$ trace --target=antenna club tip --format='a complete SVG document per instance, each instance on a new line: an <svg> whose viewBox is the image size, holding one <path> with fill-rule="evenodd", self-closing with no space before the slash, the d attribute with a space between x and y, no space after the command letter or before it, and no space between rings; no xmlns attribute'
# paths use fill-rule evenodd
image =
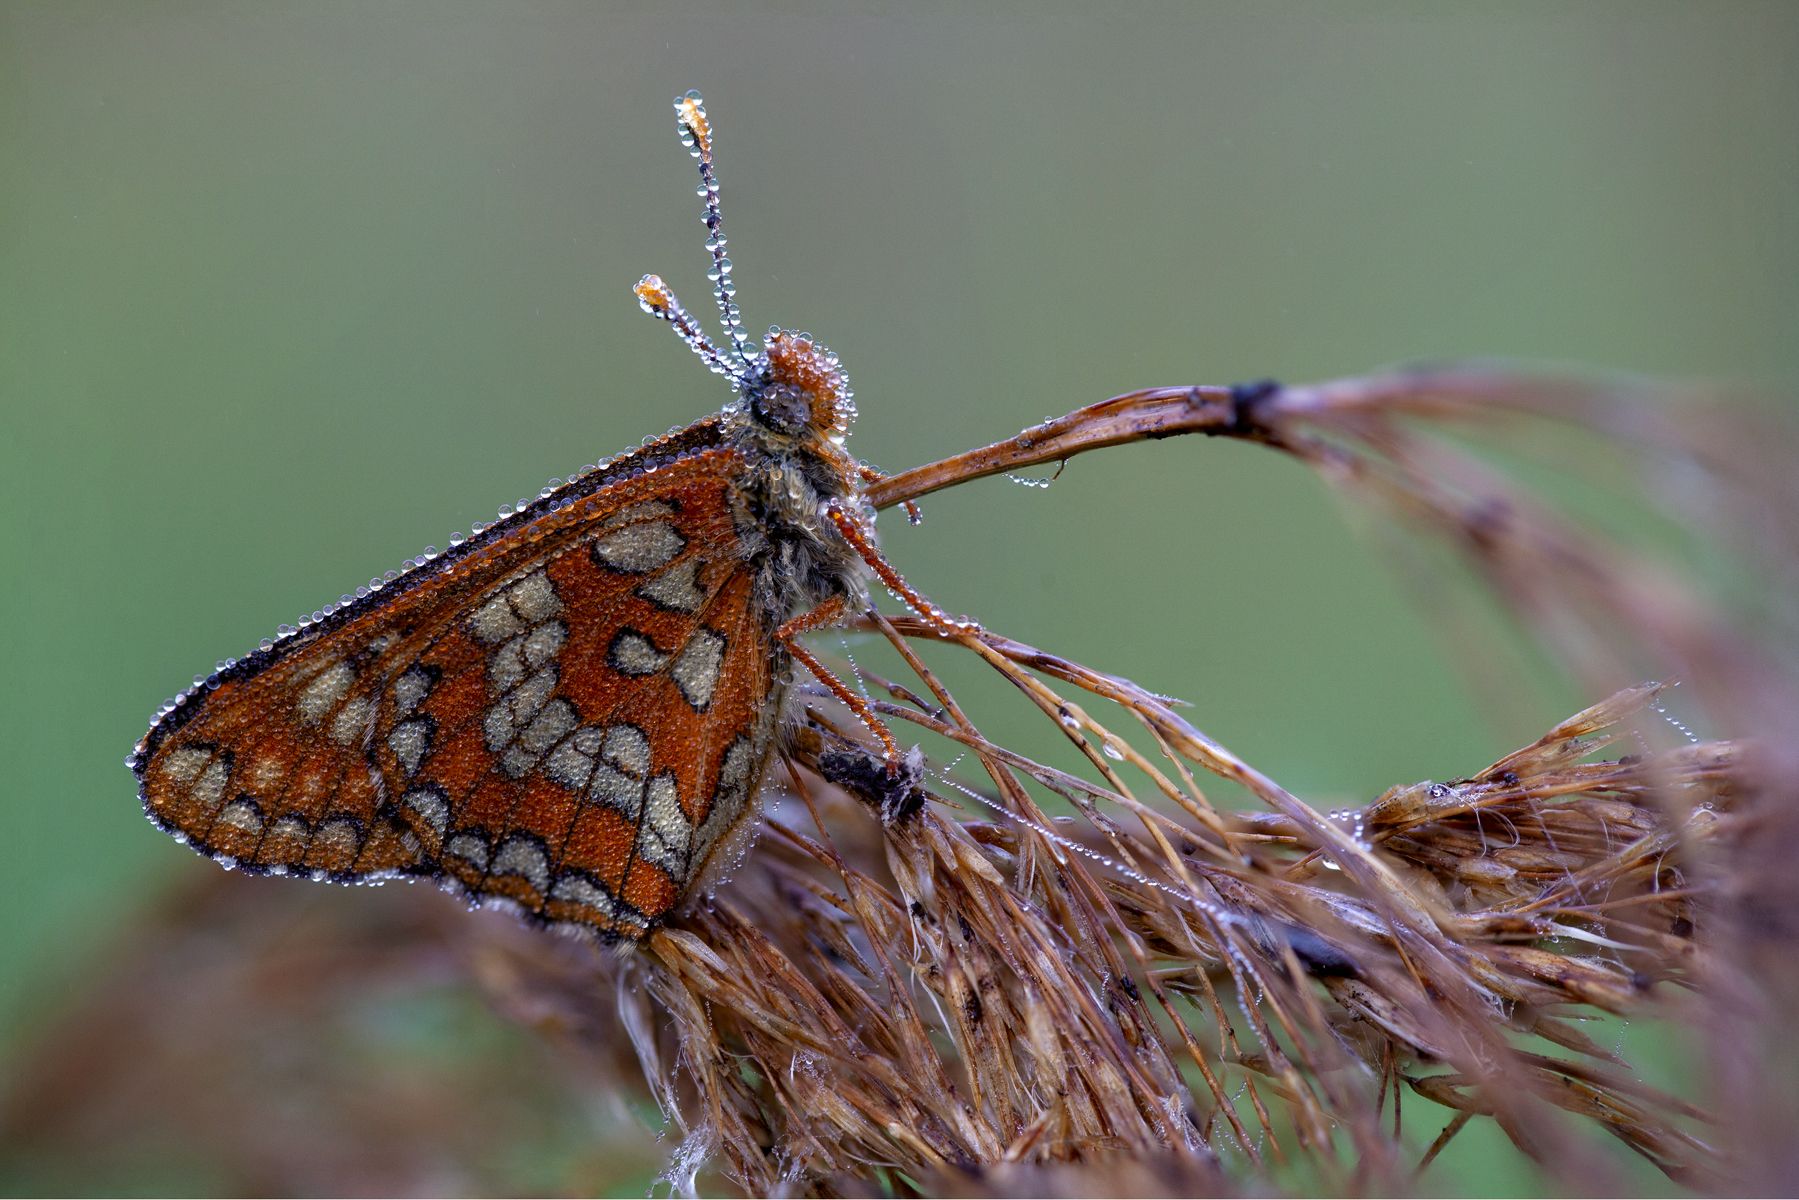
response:
<svg viewBox="0 0 1799 1200"><path fill-rule="evenodd" d="M696 149L703 155L711 155L712 143L710 124L701 94L696 90L690 90L676 100L674 104L684 136L691 138Z"/></svg>
<svg viewBox="0 0 1799 1200"><path fill-rule="evenodd" d="M640 303L648 309L665 310L670 307L672 296L667 286L659 276L654 274L645 274L634 287L633 291Z"/></svg>

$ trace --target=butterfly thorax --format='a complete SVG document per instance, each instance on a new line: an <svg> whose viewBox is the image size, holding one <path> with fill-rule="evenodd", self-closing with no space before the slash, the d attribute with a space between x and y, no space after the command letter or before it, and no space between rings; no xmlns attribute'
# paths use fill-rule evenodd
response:
<svg viewBox="0 0 1799 1200"><path fill-rule="evenodd" d="M854 603L867 600L866 568L861 557L834 528L824 513L833 504L853 510L862 508L860 464L842 447L855 412L852 396L836 356L804 335L772 331L740 390L740 400L725 412L725 436L749 462L739 490L746 512L744 546L756 573L756 599L763 619L771 629L835 596Z"/></svg>

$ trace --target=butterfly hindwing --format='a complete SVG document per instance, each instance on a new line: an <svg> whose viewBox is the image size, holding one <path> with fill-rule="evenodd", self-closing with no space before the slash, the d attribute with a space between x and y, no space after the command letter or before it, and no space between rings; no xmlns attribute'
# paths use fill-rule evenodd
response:
<svg viewBox="0 0 1799 1200"><path fill-rule="evenodd" d="M204 852L254 871L305 872L349 880L399 874L437 877L478 898L508 900L536 918L638 937L679 902L717 844L747 811L771 743L784 662L753 603L734 482L740 463L708 421L647 448L550 496L441 559L227 670L176 703L140 745L133 762L151 819Z"/></svg>

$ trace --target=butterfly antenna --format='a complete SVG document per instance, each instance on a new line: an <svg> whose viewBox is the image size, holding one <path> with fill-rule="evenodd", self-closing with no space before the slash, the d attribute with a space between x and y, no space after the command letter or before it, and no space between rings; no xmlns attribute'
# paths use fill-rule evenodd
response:
<svg viewBox="0 0 1799 1200"><path fill-rule="evenodd" d="M705 202L703 217L709 234L706 246L714 264L709 277L714 285L714 296L721 315L724 331L739 366L746 370L751 357L751 342L745 330L735 298L735 286L731 278L732 264L726 253L727 241L723 233L718 183L714 164L712 131L701 94L696 90L691 90L675 101L683 143L698 162L701 180L700 193Z"/></svg>
<svg viewBox="0 0 1799 1200"><path fill-rule="evenodd" d="M712 371L741 384L745 371L740 365L727 361L660 277L649 273L637 283L633 289L644 312L670 323L677 334Z"/></svg>

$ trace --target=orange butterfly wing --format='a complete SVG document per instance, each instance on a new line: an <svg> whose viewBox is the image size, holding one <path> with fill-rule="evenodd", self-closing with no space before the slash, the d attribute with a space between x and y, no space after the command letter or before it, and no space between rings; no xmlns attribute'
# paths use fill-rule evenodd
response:
<svg viewBox="0 0 1799 1200"><path fill-rule="evenodd" d="M347 881L396 876L428 877L480 899L509 903L535 919L638 938L677 905L717 847L749 810L772 743L787 664L756 607L736 484L743 462L705 421L576 480L455 549L221 672L167 709L132 758L150 819L201 852L256 873L294 872Z"/></svg>

